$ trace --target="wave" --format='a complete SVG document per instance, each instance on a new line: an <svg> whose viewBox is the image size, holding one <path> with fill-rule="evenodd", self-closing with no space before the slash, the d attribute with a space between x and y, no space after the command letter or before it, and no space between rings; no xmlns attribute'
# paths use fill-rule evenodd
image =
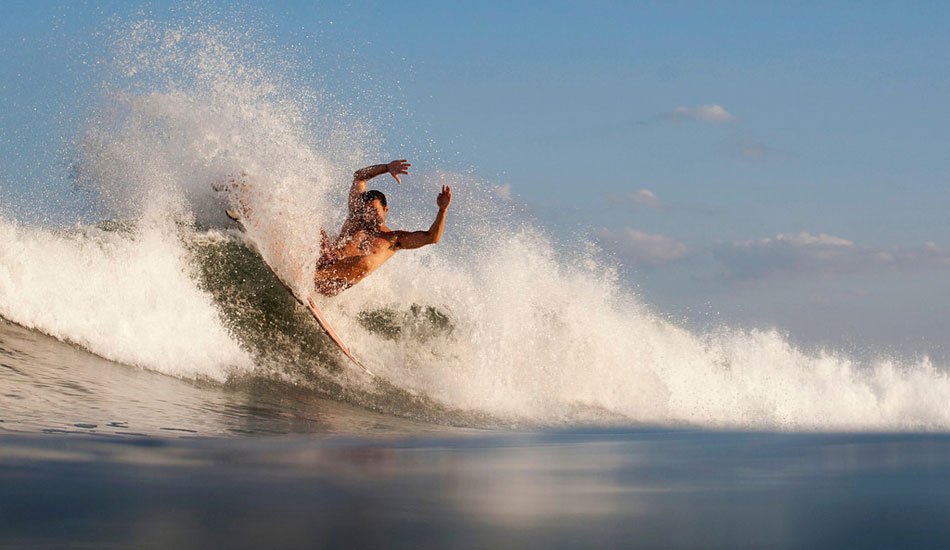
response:
<svg viewBox="0 0 950 550"><path fill-rule="evenodd" d="M21 226L8 219L0 220L0 315L81 346L107 358L182 377L236 384L273 379L375 409L446 423L546 424L629 423L763 429L950 429L950 381L945 370L928 362L858 361L833 351L804 352L777 331L712 327L704 332L686 330L647 309L594 247L580 242L571 251L555 245L516 208L473 177L442 172L415 174L390 196L392 223L414 229L430 224L438 185L452 184L455 197L441 244L399 254L357 287L318 303L338 332L380 380L374 384L348 370L306 313L271 275L261 256L287 281L303 281L298 270L315 263L319 229L340 227L351 170L381 159L372 125L317 90L293 82L279 56L225 26L145 21L117 24L115 41L116 77L103 84L102 100L76 147L76 185L90 192L103 216L131 222L63 231ZM250 204L258 221L244 235L234 231L210 185L244 173L256 186Z"/></svg>
<svg viewBox="0 0 950 550"><path fill-rule="evenodd" d="M143 227L134 231L110 231L95 227L63 231L24 227L0 219L0 315L9 320L76 344L106 358L177 376L224 381L232 368L252 365L250 358L233 339L220 320L217 304L196 286L190 257L180 245L175 224Z"/></svg>

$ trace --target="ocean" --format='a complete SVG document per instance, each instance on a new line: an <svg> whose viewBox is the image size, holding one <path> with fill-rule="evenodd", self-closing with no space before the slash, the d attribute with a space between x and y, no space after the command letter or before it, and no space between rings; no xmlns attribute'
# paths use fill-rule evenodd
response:
<svg viewBox="0 0 950 550"><path fill-rule="evenodd" d="M227 25L146 20L113 22L106 74L69 151L70 186L86 203L71 223L35 221L12 204L0 204L0 538L3 547L448 547L452 548L933 547L946 545L950 387L946 367L924 358L854 357L834 349L802 349L776 329L687 328L644 305L613 263L589 242L558 243L516 203L472 175L433 169L415 174L391 192L391 226L428 227L439 185L452 185L454 197L442 243L401 253L363 282L335 298L316 298L331 324L376 378L355 370L280 282L304 294L319 248L319 229L340 227L352 170L388 159L370 120L294 78L283 59ZM245 204L254 217L243 232L223 214L231 199L212 187L235 177L249 184Z"/></svg>

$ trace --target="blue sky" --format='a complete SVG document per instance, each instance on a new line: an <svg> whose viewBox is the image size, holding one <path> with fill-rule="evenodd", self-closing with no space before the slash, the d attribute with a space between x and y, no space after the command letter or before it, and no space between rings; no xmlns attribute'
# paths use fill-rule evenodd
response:
<svg viewBox="0 0 950 550"><path fill-rule="evenodd" d="M810 342L870 342L937 354L950 334L950 263L948 123L950 119L950 8L940 3L605 2L347 3L279 2L236 9L281 48L291 48L303 77L366 110L385 109L383 129L390 154L414 159L416 169L466 171L510 189L512 198L526 204L558 240L594 239L625 267L628 280L656 308L691 323L719 319L746 326L779 326ZM130 17L138 10L160 19L176 9L170 4L3 2L0 12L0 183L4 193L52 210L68 196L44 191L81 114L77 109L96 72L80 63L98 44L96 35L111 16ZM231 13L235 9L205 2L202 13Z"/></svg>

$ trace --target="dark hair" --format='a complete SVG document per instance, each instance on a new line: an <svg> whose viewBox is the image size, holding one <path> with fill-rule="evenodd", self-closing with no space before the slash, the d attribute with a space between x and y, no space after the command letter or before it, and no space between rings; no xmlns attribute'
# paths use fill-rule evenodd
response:
<svg viewBox="0 0 950 550"><path fill-rule="evenodd" d="M387 207L387 201L385 195L381 191L375 190L369 190L361 194L361 197L364 204L368 204L374 200L378 199L383 207Z"/></svg>

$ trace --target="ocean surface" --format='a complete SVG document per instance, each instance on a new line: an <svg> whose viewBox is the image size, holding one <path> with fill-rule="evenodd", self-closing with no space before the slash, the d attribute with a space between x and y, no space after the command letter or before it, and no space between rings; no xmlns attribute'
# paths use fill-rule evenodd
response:
<svg viewBox="0 0 950 550"><path fill-rule="evenodd" d="M376 378L355 369L282 285L306 295L322 227L333 233L342 223L352 170L389 159L371 120L295 77L292 60L232 21L117 19L98 37L107 43L96 69L102 80L80 110L87 117L65 152L70 200L83 202L77 212L59 211L45 221L30 204L0 203L0 547L449 547L530 548L941 547L946 545L950 385L946 364L867 353L858 358L836 349L801 349L776 329L686 328L646 306L618 274L620 268L589 243L556 243L515 203L473 176L437 170L415 173L390 194L391 226L428 227L439 185L452 185L454 199L440 244L400 253L366 280L335 298L315 298L332 325ZM223 214L236 198L213 187L236 178L247 184L240 197L249 216L243 232Z"/></svg>

